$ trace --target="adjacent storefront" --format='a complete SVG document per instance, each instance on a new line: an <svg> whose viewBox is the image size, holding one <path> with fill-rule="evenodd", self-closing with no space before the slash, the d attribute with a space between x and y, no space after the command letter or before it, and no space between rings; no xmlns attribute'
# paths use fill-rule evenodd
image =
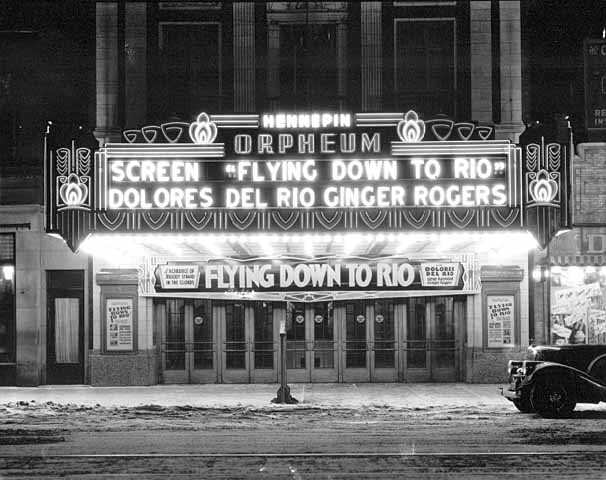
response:
<svg viewBox="0 0 606 480"><path fill-rule="evenodd" d="M124 142L107 144L97 152L84 148L50 148L47 163L47 231L60 234L72 249L91 254L93 272L91 334L88 367L92 384L277 382L280 371L280 328L286 332L286 362L289 382L446 381L490 381L502 372L501 360L528 344L528 251L539 243L543 246L567 220L568 200L567 147L541 138L519 145L494 138L493 127L442 119L422 120L411 110L405 113L279 112L239 115L200 114L194 123L175 122L124 131Z"/></svg>

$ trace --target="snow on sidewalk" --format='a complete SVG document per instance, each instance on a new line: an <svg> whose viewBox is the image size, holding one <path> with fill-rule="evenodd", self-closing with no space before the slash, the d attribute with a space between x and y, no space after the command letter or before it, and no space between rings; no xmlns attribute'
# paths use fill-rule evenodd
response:
<svg viewBox="0 0 606 480"><path fill-rule="evenodd" d="M270 403L276 396L278 384L252 384L208 385L169 385L134 387L49 386L33 387L0 387L0 404L36 403L41 404L48 402L60 405L115 407L130 407L146 405L168 406L187 406L203 408L233 408L237 407L260 408L278 408L283 406ZM399 384L395 383L381 384L362 383L358 384L290 384L292 394L299 402L300 407L318 406L351 408L372 406L402 408L425 408L433 406L501 406L510 404L499 393L500 385L451 383L447 384Z"/></svg>

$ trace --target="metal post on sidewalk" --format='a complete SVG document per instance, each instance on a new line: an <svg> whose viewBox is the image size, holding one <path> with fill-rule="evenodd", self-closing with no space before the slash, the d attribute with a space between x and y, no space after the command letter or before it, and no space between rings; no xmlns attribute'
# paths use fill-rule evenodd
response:
<svg viewBox="0 0 606 480"><path fill-rule="evenodd" d="M286 403L287 373L286 350L286 333L285 322L281 322L280 329L280 346L281 368L281 383L279 399L281 403Z"/></svg>
<svg viewBox="0 0 606 480"><path fill-rule="evenodd" d="M287 343L286 336L286 325L288 321L292 321L292 316L293 306L289 301L287 307L286 318L280 321L280 345L279 349L280 363L280 385L276 397L272 401L273 403L290 404L295 404L299 402L296 399L290 395L290 389L287 384L287 370L286 347Z"/></svg>

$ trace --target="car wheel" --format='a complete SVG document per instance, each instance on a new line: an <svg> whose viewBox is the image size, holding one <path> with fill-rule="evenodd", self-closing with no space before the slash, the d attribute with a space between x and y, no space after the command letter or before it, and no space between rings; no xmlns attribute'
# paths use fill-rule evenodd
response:
<svg viewBox="0 0 606 480"><path fill-rule="evenodd" d="M576 406L573 390L570 384L562 380L549 377L538 379L531 389L530 400L533 408L540 416L551 418L563 418L569 416Z"/></svg>
<svg viewBox="0 0 606 480"><path fill-rule="evenodd" d="M530 397L530 393L526 390L521 391L521 397L513 400L513 403L518 410L522 413L533 413L535 410L532 405Z"/></svg>

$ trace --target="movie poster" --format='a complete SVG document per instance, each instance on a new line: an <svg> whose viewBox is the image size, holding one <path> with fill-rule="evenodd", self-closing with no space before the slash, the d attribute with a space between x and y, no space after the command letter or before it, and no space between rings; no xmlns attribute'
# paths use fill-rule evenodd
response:
<svg viewBox="0 0 606 480"><path fill-rule="evenodd" d="M122 298L118 299L107 299L106 304L106 351L132 351L134 348L133 335L133 300L130 298Z"/></svg>
<svg viewBox="0 0 606 480"><path fill-rule="evenodd" d="M514 323L514 295L488 295L486 301L487 305L488 323L488 335L487 346L491 348L512 346L514 343L513 331Z"/></svg>

